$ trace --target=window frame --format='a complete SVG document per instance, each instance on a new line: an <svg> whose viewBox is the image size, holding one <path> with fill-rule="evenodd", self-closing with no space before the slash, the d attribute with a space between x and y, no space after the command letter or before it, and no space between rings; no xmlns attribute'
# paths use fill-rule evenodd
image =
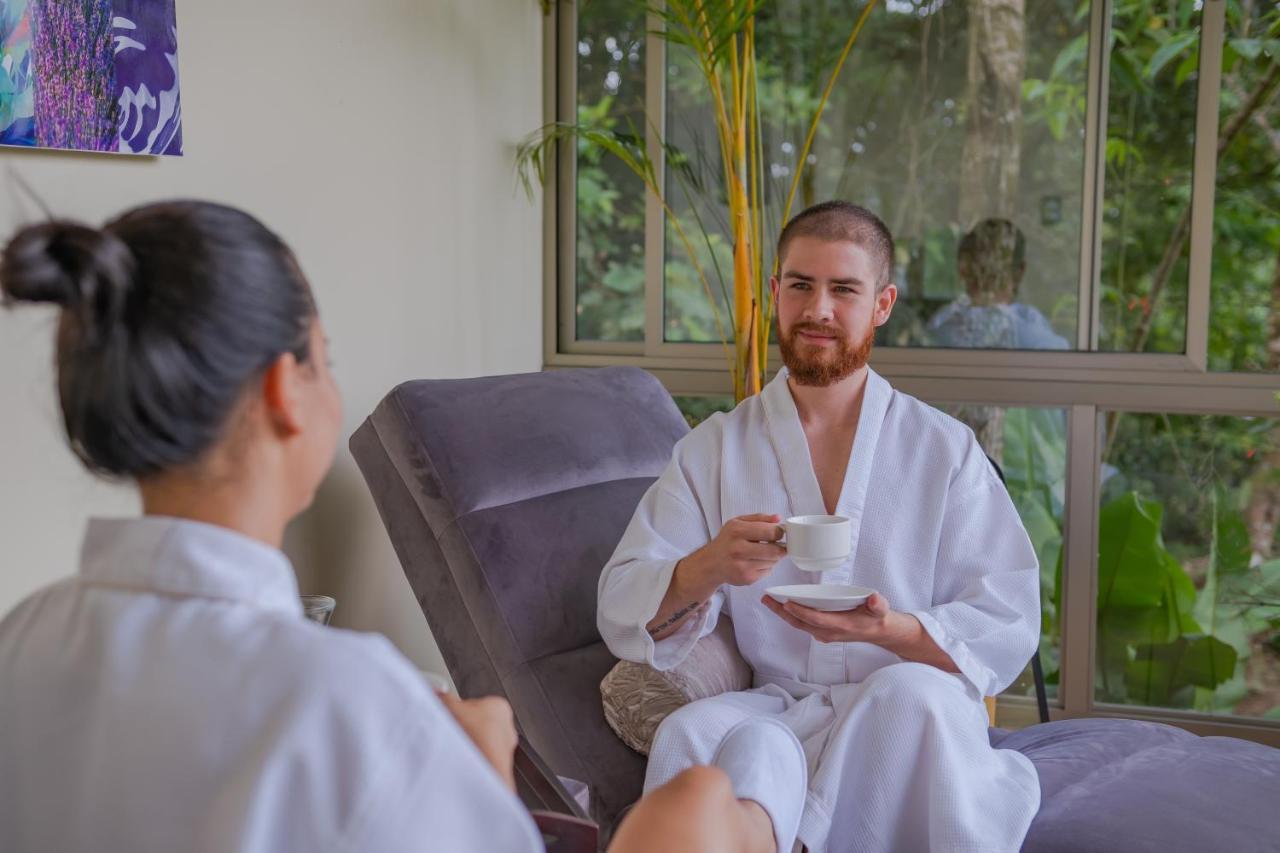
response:
<svg viewBox="0 0 1280 853"><path fill-rule="evenodd" d="M1113 0L1092 0L1090 12L1076 350L1045 352L883 347L874 351L872 365L896 387L928 402L1065 408L1068 418L1061 633L1061 684L1050 710L1053 719L1093 716L1137 718L1176 724L1199 734L1238 736L1280 747L1280 721L1101 703L1094 699L1097 555L1102 420L1109 411L1280 417L1276 399L1280 375L1208 370L1208 356L1220 85L1226 11L1225 0L1203 0L1193 160L1185 352L1181 354L1097 352L1102 247L1100 210L1104 197L1103 147L1106 137L1110 53L1095 48L1109 43ZM663 338L664 213L653 193L645 193L645 340L639 343L576 340L576 153L573 145L561 145L548 172L548 190L544 195L544 369L629 365L649 369L673 395L732 394L732 384L719 343L668 343ZM564 0L554 3L544 26L544 120L574 121L577 107L577 3ZM666 43L656 33L662 20L650 13L646 43L646 109L653 123L665 125ZM1016 726L1036 721L1034 700L1001 696L1001 719ZM650 133L648 155L662 170L663 148ZM770 348L770 375L782 365L775 345Z"/></svg>

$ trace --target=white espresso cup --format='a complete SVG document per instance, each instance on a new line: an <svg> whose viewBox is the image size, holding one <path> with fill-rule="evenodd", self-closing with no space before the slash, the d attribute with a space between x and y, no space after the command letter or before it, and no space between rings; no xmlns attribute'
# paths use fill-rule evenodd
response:
<svg viewBox="0 0 1280 853"><path fill-rule="evenodd" d="M848 558L851 547L851 526L849 518L832 515L807 515L788 518L782 525L785 532L788 555L796 566L804 571L821 572L839 568Z"/></svg>

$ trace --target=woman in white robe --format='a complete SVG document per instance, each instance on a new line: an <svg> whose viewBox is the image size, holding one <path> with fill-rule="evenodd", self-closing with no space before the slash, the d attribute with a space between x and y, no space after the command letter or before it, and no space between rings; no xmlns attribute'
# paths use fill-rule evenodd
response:
<svg viewBox="0 0 1280 853"><path fill-rule="evenodd" d="M735 791L760 801L771 814L787 812L803 799L798 838L811 851L1017 850L1039 805L1039 784L1032 762L1014 751L990 749L982 697L999 693L1016 678L1034 651L1040 626L1037 558L1005 489L968 427L890 386L864 363L875 326L887 320L895 293L888 277L893 242L877 219L861 208L832 202L797 216L823 219L811 237L780 238L783 280L774 282L784 360L824 378L801 383L810 394L855 392L856 430L834 507L825 502L786 369L730 413L713 415L679 442L670 465L647 492L600 580L598 619L601 634L615 655L666 670L677 665L723 613L731 618L738 648L754 672L754 690L694 702L662 722L652 748L645 790L710 757L723 733L746 717L768 715L786 722L800 741L811 771L807 790L772 785L749 792L735 780ZM765 605L766 587L819 582L784 556L771 567L721 584L706 600L671 603L677 566L717 542L729 523L834 512L853 521L848 560L820 581L877 589L876 605L916 619L945 667L909 661L875 642L840 642L837 633L804 626L794 606ZM844 373L822 372L841 336L852 342ZM823 331L810 347L791 344L793 323ZM746 536L759 557L774 545ZM837 615L811 612L806 617L835 624Z"/></svg>
<svg viewBox="0 0 1280 853"><path fill-rule="evenodd" d="M543 840L513 791L512 763L516 737L510 710L500 698L466 701L435 695L412 665L382 637L322 627L303 619L294 572L279 548L287 522L307 506L333 458L342 411L310 290L288 248L260 223L240 211L213 204L177 202L139 208L98 229L67 223L36 225L16 235L0 259L0 285L7 302L49 302L61 306L57 356L61 405L71 448L93 472L137 482L145 513L142 518L92 521L85 536L79 573L33 594L0 621L0 849L7 852L148 851L538 851ZM684 773L639 807L618 832L615 851L766 849L771 839L763 812L734 798L723 772Z"/></svg>

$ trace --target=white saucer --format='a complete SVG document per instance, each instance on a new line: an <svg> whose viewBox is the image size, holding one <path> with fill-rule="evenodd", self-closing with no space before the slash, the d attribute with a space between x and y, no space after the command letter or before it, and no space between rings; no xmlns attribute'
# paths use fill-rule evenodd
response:
<svg viewBox="0 0 1280 853"><path fill-rule="evenodd" d="M838 584L807 584L779 586L766 589L766 594L778 601L784 603L791 601L820 611L844 611L854 609L862 604L876 591L866 587Z"/></svg>

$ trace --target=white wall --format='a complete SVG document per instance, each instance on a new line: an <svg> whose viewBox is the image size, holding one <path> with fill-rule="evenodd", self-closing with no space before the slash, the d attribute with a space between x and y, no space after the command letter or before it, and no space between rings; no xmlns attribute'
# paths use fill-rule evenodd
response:
<svg viewBox="0 0 1280 853"><path fill-rule="evenodd" d="M174 196L210 198L243 206L281 234L295 248L318 296L346 403L347 435L395 383L409 378L450 377L537 370L541 361L541 208L517 192L511 163L516 142L541 122L541 15L535 0L270 0L177 0L186 157L157 160L0 149L0 239L37 213L16 187L10 168L32 185L57 214L96 222L137 203ZM36 588L73 571L85 516L136 512L132 491L94 483L63 446L51 371L53 311L27 308L0 314L0 613ZM384 632L420 666L437 669L439 657L345 443L314 508L291 528L288 545L304 587L338 597L337 624Z"/></svg>

